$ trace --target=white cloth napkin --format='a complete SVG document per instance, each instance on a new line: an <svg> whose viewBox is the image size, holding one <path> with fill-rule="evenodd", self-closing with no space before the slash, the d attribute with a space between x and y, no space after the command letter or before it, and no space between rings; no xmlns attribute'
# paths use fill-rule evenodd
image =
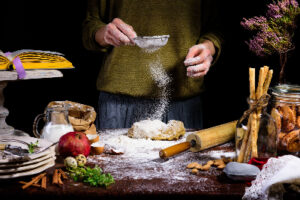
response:
<svg viewBox="0 0 300 200"><path fill-rule="evenodd" d="M270 158L256 178L252 183L251 187L247 188L243 197L243 199L251 200L258 199L266 200L269 199L282 199L283 193L285 192L284 188L282 184L287 183L298 185L300 185L300 158L290 155L286 155L278 158Z"/></svg>

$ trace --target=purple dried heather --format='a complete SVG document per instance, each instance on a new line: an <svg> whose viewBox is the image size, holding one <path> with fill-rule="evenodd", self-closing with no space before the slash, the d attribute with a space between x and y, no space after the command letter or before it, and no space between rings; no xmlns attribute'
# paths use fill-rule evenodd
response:
<svg viewBox="0 0 300 200"><path fill-rule="evenodd" d="M266 7L268 7L267 15L268 17L278 19L276 18L281 18L282 16L280 12L280 9L278 5L273 4L270 4Z"/></svg>
<svg viewBox="0 0 300 200"><path fill-rule="evenodd" d="M279 0L278 5L279 6L281 10L285 12L286 11L289 9L290 1L288 0L284 0L280 2Z"/></svg>
<svg viewBox="0 0 300 200"><path fill-rule="evenodd" d="M290 1L291 5L295 8L298 8L299 6L298 2L296 0L292 0Z"/></svg>
<svg viewBox="0 0 300 200"><path fill-rule="evenodd" d="M248 43L249 49L259 56L270 55L277 52L280 56L281 69L280 76L280 82L283 82L283 72L286 62L287 52L293 49L294 47L292 40L296 26L296 18L300 13L299 3L295 0L277 0L277 2L273 1L273 3L267 5L268 11L267 9L266 17L261 16L248 19L244 18L241 22L241 24L245 29L257 32L257 35L252 38Z"/></svg>
<svg viewBox="0 0 300 200"><path fill-rule="evenodd" d="M264 43L264 39L262 38L258 35L256 36L252 39L250 39L250 42L246 42L248 45L250 50L256 53L256 55L260 56L264 56L265 54L265 49L263 47Z"/></svg>
<svg viewBox="0 0 300 200"><path fill-rule="evenodd" d="M298 2L295 0L281 0L283 1L278 1L278 5L282 11L288 12L290 9L294 8L298 8L299 6Z"/></svg>
<svg viewBox="0 0 300 200"><path fill-rule="evenodd" d="M243 18L244 21L241 22L241 25L245 28L249 30L256 30L260 28L265 24L266 24L267 20L265 17L261 16L259 17L254 17L249 19Z"/></svg>

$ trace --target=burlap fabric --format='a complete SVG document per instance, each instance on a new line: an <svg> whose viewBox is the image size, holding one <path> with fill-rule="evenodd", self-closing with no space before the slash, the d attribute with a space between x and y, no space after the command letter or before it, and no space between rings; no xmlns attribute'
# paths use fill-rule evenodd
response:
<svg viewBox="0 0 300 200"><path fill-rule="evenodd" d="M47 105L47 109L48 108L59 106L61 105L62 106L65 104L69 105L69 115L68 115L70 123L71 123L75 131L85 131L89 129L93 124L96 118L96 113L93 107L75 102L69 101L52 101Z"/></svg>

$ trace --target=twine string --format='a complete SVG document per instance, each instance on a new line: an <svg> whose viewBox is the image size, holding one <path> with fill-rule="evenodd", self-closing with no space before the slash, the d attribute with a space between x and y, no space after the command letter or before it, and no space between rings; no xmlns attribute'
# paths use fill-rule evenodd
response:
<svg viewBox="0 0 300 200"><path fill-rule="evenodd" d="M239 121L240 122L241 122L245 119L253 112L260 108L261 109L265 108L268 104L270 97L270 95L269 94L265 94L263 95L257 100L252 99L248 98L248 103L250 104L250 108L243 113L243 115Z"/></svg>

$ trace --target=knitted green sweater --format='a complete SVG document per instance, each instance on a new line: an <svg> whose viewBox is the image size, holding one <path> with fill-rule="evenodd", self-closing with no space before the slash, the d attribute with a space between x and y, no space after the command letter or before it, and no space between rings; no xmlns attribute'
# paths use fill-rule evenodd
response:
<svg viewBox="0 0 300 200"><path fill-rule="evenodd" d="M85 47L89 50L98 50L106 53L105 59L101 67L97 82L97 86L98 90L117 94L123 94L138 97L152 98L157 95L158 88L150 74L149 65L158 59L172 79L171 86L172 98L186 98L194 96L203 91L203 78L190 78L186 76L186 68L183 63L184 60L190 47L206 39L212 40L217 50L216 60L221 51L221 38L217 31L216 12L214 0L88 0L87 16L83 24L83 42ZM97 30L108 23L115 18L120 18L126 23L132 26L137 34L141 36L170 35L168 43L163 47L153 53L146 53L136 46L125 46L104 48L96 43L94 37Z"/></svg>

